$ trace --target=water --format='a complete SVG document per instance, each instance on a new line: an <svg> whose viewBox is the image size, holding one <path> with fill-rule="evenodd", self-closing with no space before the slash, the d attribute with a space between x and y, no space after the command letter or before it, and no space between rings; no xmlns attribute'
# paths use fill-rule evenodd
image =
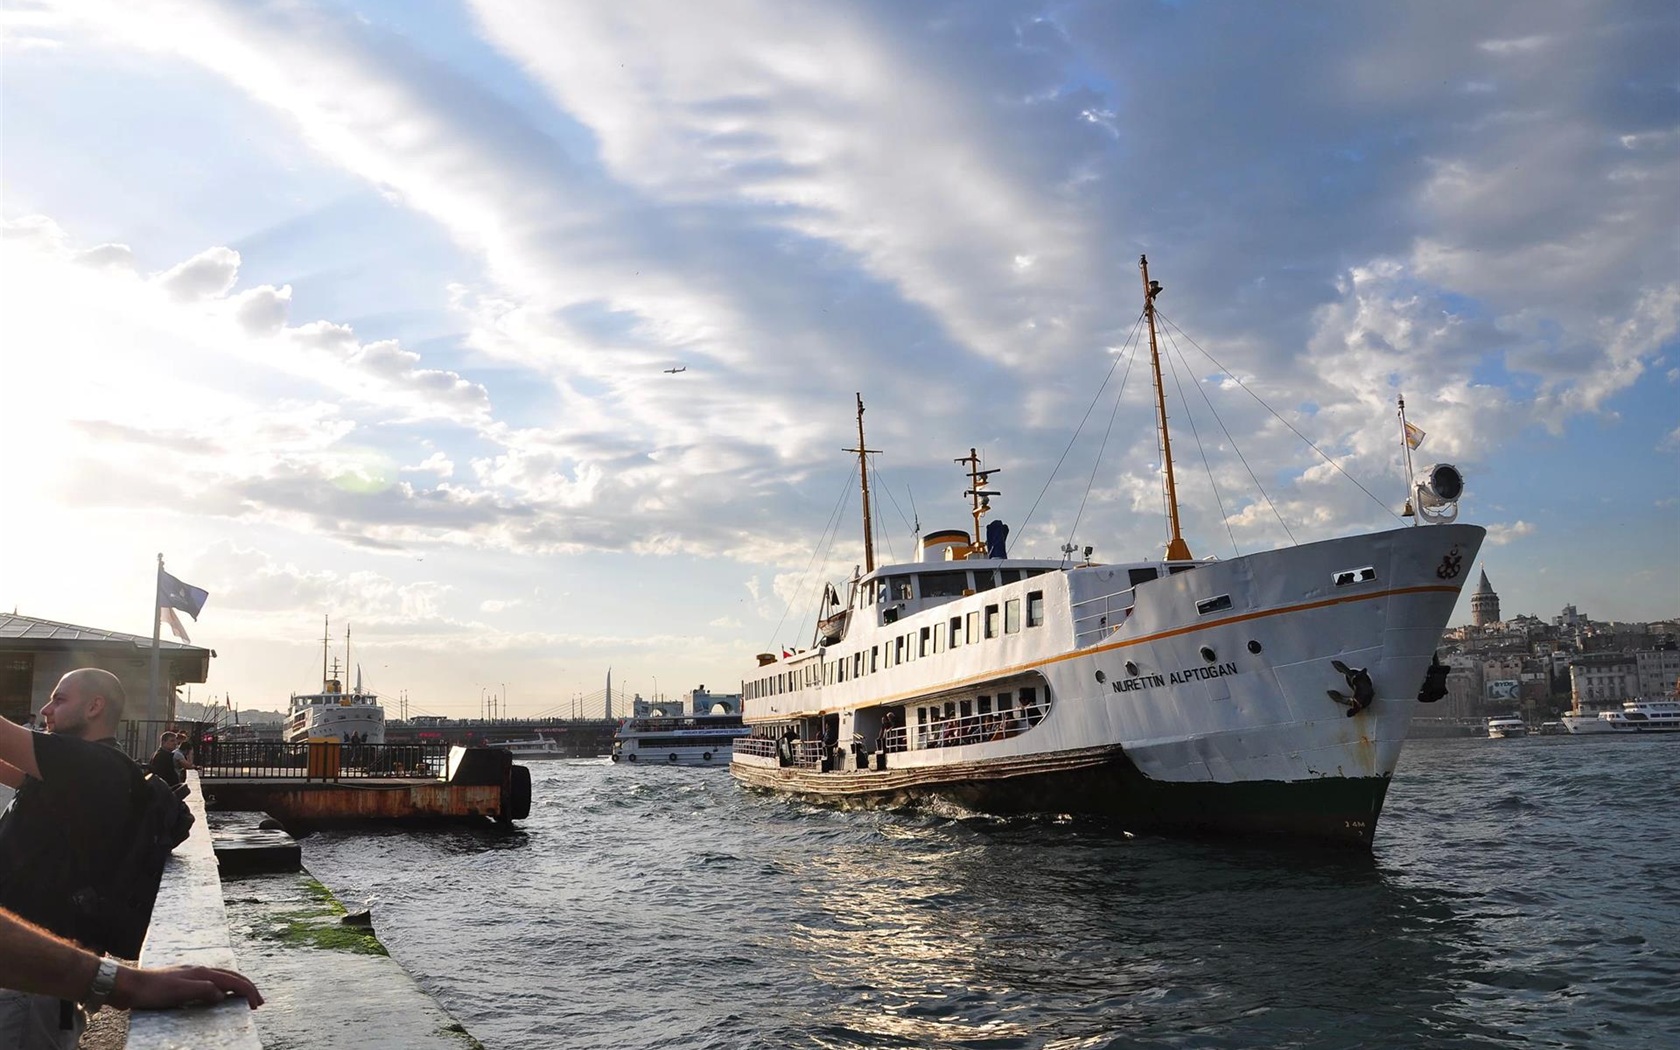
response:
<svg viewBox="0 0 1680 1050"><path fill-rule="evenodd" d="M1680 790L1680 739L1421 740L1407 747L1371 856L1126 837L1094 823L824 809L746 793L720 770L617 767L603 761L532 763L537 799L520 835L470 831L317 835L305 840L306 866L350 903L372 901L378 932L393 954L491 1050L579 1047L921 1047L1018 1048L1181 1047L1680 1047Z"/></svg>

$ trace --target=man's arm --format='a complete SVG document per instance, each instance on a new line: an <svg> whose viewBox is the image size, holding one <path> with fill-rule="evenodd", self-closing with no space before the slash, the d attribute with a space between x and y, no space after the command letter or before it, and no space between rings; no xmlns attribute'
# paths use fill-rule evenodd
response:
<svg viewBox="0 0 1680 1050"><path fill-rule="evenodd" d="M36 760L34 745L36 734L6 718L0 718L0 765L8 765L31 777L40 778L40 770ZM19 786L8 781L9 786Z"/></svg>
<svg viewBox="0 0 1680 1050"><path fill-rule="evenodd" d="M87 997L100 963L100 957L42 930L0 908L0 986L79 1002ZM181 966L158 969L147 969L125 966L119 967L109 1002L114 1007L126 1009L160 1009L199 1003L217 1003L230 995L245 998L252 1010L262 1003L262 997L248 979L232 971L196 966Z"/></svg>

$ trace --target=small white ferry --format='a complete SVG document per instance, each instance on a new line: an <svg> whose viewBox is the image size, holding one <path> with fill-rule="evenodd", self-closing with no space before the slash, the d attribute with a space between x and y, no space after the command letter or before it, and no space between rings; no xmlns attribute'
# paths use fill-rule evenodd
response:
<svg viewBox="0 0 1680 1050"><path fill-rule="evenodd" d="M1501 715L1489 717L1486 722L1486 728L1487 736L1492 739L1504 739L1528 736L1528 727L1521 717L1514 715Z"/></svg>
<svg viewBox="0 0 1680 1050"><path fill-rule="evenodd" d="M688 695L686 703L660 704L637 697L633 702L633 716L621 723L613 744L611 756L613 762L727 767L734 741L748 732L742 720L740 694L710 694L703 685Z"/></svg>
<svg viewBox="0 0 1680 1050"><path fill-rule="evenodd" d="M1680 732L1680 699L1635 699L1624 701L1621 709L1590 714L1577 710L1563 716L1562 721L1571 734L1619 733L1626 735Z"/></svg>
<svg viewBox="0 0 1680 1050"><path fill-rule="evenodd" d="M486 747L508 751L516 759L538 759L567 757L565 752L557 741L539 734L531 738L496 741L486 741Z"/></svg>
<svg viewBox="0 0 1680 1050"><path fill-rule="evenodd" d="M284 742L293 743L324 738L347 743L383 744L385 739L385 714L376 694L363 691L359 668L355 689L348 692L343 689L336 660L328 671L327 637L324 632L323 643L322 687L319 693L292 694L283 733ZM349 654L349 635L346 631L346 668Z"/></svg>
<svg viewBox="0 0 1680 1050"><path fill-rule="evenodd" d="M1155 299L1162 289L1141 262L1169 533L1164 555L1102 565L1070 543L1062 560L1009 558L1006 525L982 521L996 492L974 449L965 459L974 528L925 534L918 562L875 564L861 395L856 450L863 493L864 564L843 589L827 589L810 648L761 655L742 683L745 720L753 734L736 742L730 770L743 785L823 802L894 805L940 799L980 813L1093 815L1135 832L1278 836L1368 848L1417 703L1443 698L1447 671L1435 652L1486 530L1454 522L1464 478L1450 463L1426 467L1412 478L1407 510L1415 525L1222 559L1194 559L1181 533L1155 328Z"/></svg>

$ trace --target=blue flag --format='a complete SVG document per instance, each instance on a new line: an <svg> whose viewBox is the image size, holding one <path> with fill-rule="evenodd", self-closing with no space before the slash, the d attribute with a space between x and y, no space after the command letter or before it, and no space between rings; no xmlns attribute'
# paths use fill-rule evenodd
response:
<svg viewBox="0 0 1680 1050"><path fill-rule="evenodd" d="M177 579L160 568L158 575L158 607L165 609L177 609L185 612L195 620L208 598L208 592Z"/></svg>

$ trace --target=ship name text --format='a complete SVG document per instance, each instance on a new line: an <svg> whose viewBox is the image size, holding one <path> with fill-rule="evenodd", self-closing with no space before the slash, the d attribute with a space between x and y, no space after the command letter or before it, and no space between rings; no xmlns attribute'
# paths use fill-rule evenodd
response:
<svg viewBox="0 0 1680 1050"><path fill-rule="evenodd" d="M1114 692L1121 693L1159 687L1165 685L1173 685L1239 674L1236 662L1225 662L1207 666L1191 667L1169 672L1164 676L1157 673L1144 674L1134 677L1113 680L1112 687Z"/></svg>

